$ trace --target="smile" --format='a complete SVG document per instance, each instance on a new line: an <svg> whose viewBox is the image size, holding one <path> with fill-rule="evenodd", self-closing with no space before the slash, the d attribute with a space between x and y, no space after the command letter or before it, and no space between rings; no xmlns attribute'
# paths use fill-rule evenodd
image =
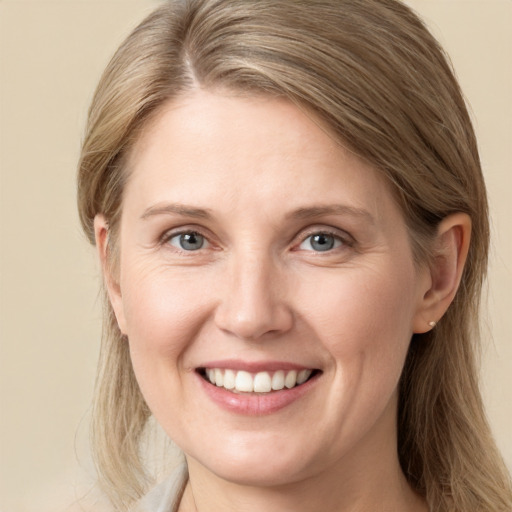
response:
<svg viewBox="0 0 512 512"><path fill-rule="evenodd" d="M274 361L246 362L233 360L225 361L210 362L195 369L196 380L206 397L223 410L231 414L254 416L264 416L275 413L296 403L311 395L317 387L323 371L316 368L306 368L291 363Z"/></svg>
<svg viewBox="0 0 512 512"><path fill-rule="evenodd" d="M202 368L200 374L212 384L225 389L234 393L268 393L285 389L291 389L303 384L311 378L315 371L313 369L291 370L263 371L255 373L251 373L247 371L230 369L216 368Z"/></svg>

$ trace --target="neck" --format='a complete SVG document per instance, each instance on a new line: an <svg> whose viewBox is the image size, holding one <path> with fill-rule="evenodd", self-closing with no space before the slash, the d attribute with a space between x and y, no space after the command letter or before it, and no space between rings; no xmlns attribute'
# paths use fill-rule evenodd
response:
<svg viewBox="0 0 512 512"><path fill-rule="evenodd" d="M316 481L312 479L278 487L256 487L242 486L228 482L206 485L196 479L189 480L178 512L260 512L264 510L268 512L309 512L320 510L327 512L366 512L370 510L377 512L427 512L428 508L424 502L409 486L402 474L387 474L377 482L371 482L366 478L352 477L345 481L337 479L338 474L333 472L330 478L321 477Z"/></svg>
<svg viewBox="0 0 512 512"><path fill-rule="evenodd" d="M178 512L259 512L263 509L267 512L309 512L319 510L326 512L361 512L371 510L375 512L427 512L428 508L423 500L412 490L401 470L398 460L396 442L389 441L395 439L395 426L393 421L391 431L372 433L357 447L332 466L322 471L283 485L273 486L260 486L237 483L219 477L192 458L187 458L190 478L184 493Z"/></svg>

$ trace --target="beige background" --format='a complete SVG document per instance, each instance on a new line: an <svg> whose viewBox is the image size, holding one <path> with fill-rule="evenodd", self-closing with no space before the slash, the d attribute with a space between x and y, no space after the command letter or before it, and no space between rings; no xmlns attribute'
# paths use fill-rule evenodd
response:
<svg viewBox="0 0 512 512"><path fill-rule="evenodd" d="M75 166L88 103L99 74L122 37L158 2L154 1L58 0L50 1L0 0L0 164L1 168L0 201L1 294L0 299L0 512L64 511L88 490L93 477L87 446L88 421L100 329L100 310L97 298L98 275L94 255L81 234L75 211ZM512 0L411 0L407 2L424 16L450 54L473 111L492 205L494 244L490 278L488 334L483 374L485 398L492 426L508 464L512 469L512 205L512 30Z"/></svg>

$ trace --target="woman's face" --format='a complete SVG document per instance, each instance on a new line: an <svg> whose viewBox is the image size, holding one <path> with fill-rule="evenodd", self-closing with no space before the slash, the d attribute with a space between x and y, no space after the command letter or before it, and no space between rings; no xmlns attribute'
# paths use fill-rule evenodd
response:
<svg viewBox="0 0 512 512"><path fill-rule="evenodd" d="M430 285L429 274L415 267L405 223L385 181L376 171L333 141L324 128L286 100L201 92L195 92L165 107L140 138L131 155L120 229L120 264L117 284L110 284L110 294L121 329L128 337L134 370L147 403L166 432L187 454L189 462L230 481L255 484L286 483L349 466L352 473L395 453L397 385L412 334L422 321L421 302Z"/></svg>

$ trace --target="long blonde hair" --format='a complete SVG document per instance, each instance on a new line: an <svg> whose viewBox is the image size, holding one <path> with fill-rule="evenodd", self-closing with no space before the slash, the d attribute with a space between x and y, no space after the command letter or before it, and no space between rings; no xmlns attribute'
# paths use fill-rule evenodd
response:
<svg viewBox="0 0 512 512"><path fill-rule="evenodd" d="M405 475L413 487L426 498L432 512L512 511L511 482L486 422L477 380L478 318L481 288L486 273L489 238L487 202L474 132L460 89L443 51L416 15L398 0L174 0L161 6L135 29L118 50L105 71L93 99L79 166L78 199L81 222L90 242L94 244L93 219L100 212L108 219L112 266L116 261L116 232L122 206L123 187L127 177L124 162L137 137L162 104L195 87L211 88L220 87L250 93L278 95L308 109L330 126L341 142L384 174L390 182L408 225L417 261L428 262L430 241L440 220L454 212L464 212L471 216L473 228L471 245L460 288L451 307L433 331L413 337L401 381L398 417L399 458ZM109 303L105 297L105 325L99 365L93 423L94 446L101 477L117 510L125 510L146 490L147 480L141 459L140 444L150 413L140 392L131 365L127 343L123 341Z"/></svg>

